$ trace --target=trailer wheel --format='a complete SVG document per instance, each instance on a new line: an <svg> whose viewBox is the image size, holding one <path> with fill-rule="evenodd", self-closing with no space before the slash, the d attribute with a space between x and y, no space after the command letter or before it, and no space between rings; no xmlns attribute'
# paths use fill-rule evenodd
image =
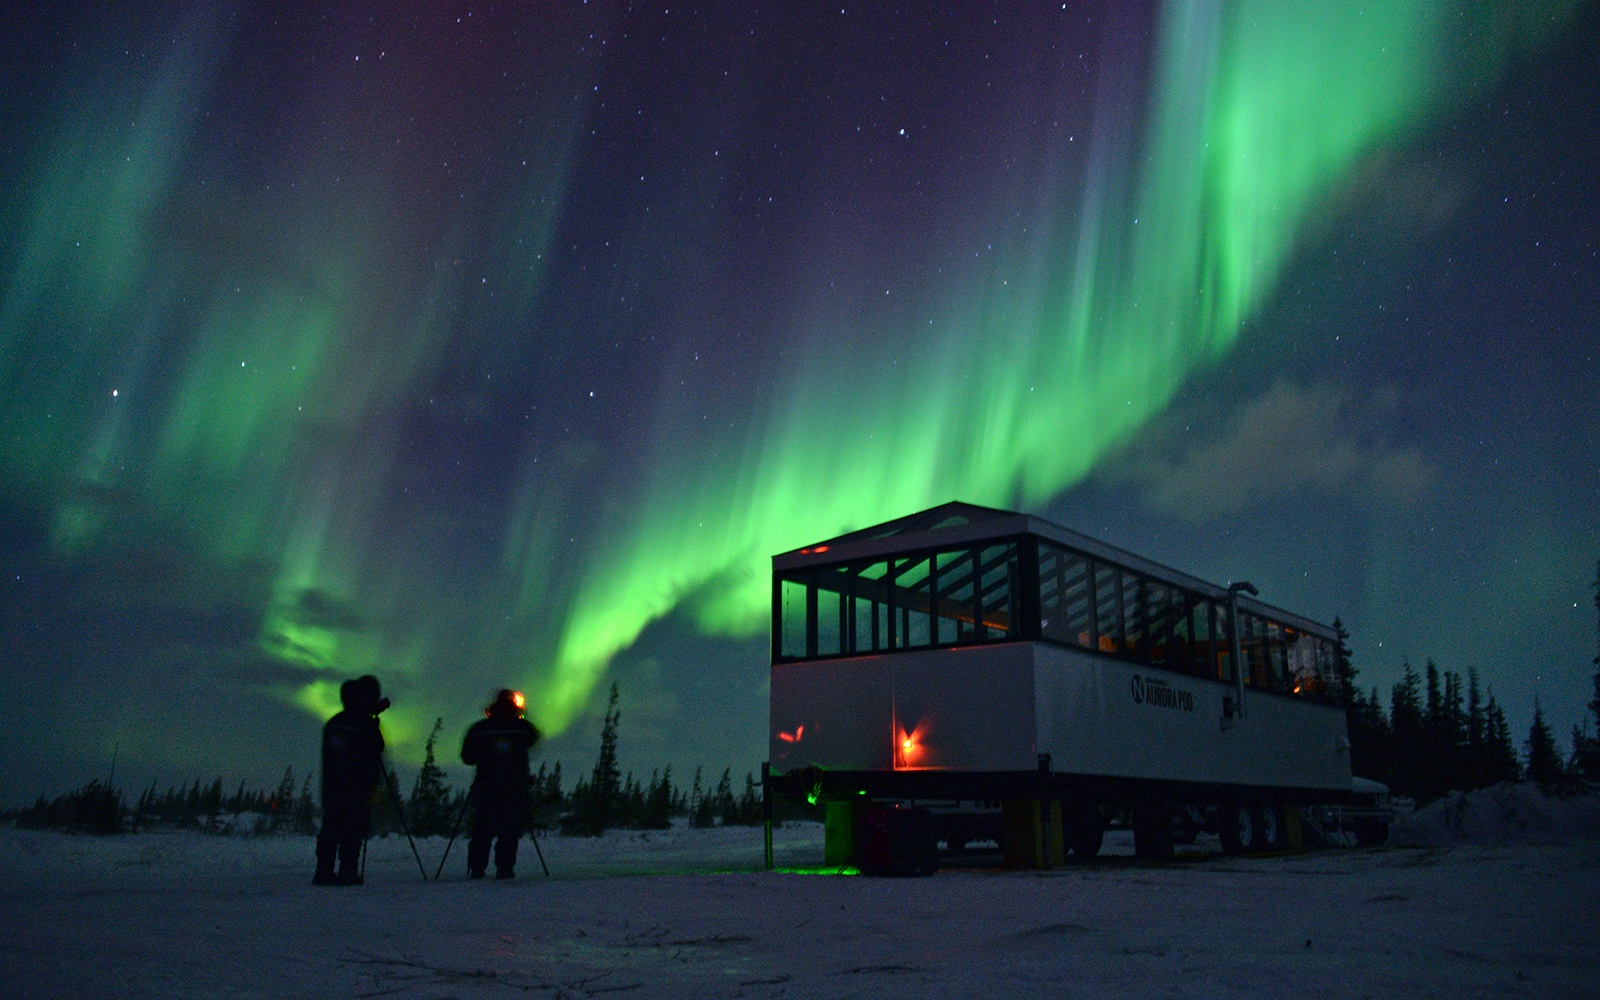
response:
<svg viewBox="0 0 1600 1000"><path fill-rule="evenodd" d="M1173 837L1176 844L1187 846L1194 844L1200 832L1205 829L1206 819L1202 811L1193 806L1185 806L1176 811L1173 823Z"/></svg>
<svg viewBox="0 0 1600 1000"><path fill-rule="evenodd" d="M1219 835L1224 853L1230 855L1249 854L1259 849L1259 835L1255 816L1249 807L1241 802L1222 805L1218 815Z"/></svg>
<svg viewBox="0 0 1600 1000"><path fill-rule="evenodd" d="M1272 851L1281 849L1285 838L1284 820L1281 806L1274 802L1266 802L1259 806L1259 844L1257 849L1263 851Z"/></svg>

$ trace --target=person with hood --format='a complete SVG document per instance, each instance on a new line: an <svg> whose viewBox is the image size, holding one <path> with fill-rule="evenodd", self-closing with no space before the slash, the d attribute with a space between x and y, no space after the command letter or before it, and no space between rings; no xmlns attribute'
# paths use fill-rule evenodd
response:
<svg viewBox="0 0 1600 1000"><path fill-rule="evenodd" d="M472 878L483 878L493 844L497 879L513 879L518 848L530 803L529 753L540 737L539 730L523 717L524 701L520 693L501 689L486 710L486 718L472 725L465 736L461 755L463 762L477 769L469 794L473 812L468 849L468 869Z"/></svg>
<svg viewBox="0 0 1600 1000"><path fill-rule="evenodd" d="M382 695L377 677L367 675L342 683L340 693L343 710L333 716L324 726L322 746L322 788L323 822L317 838L314 885L361 885L360 854L369 831L373 801L383 776L381 756L385 746L377 716L391 705Z"/></svg>

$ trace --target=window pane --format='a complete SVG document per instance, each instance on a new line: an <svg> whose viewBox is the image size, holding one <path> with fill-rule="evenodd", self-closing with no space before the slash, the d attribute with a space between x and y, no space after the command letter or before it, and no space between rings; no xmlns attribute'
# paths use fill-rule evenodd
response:
<svg viewBox="0 0 1600 1000"><path fill-rule="evenodd" d="M783 578L780 585L780 599L781 605L780 626L781 632L779 646L781 657L806 657L806 587L798 580Z"/></svg>
<svg viewBox="0 0 1600 1000"><path fill-rule="evenodd" d="M848 628L847 607L840 592L842 581L840 572L826 571L818 574L818 586L816 590L817 616L817 656L837 655L845 651L845 642Z"/></svg>
<svg viewBox="0 0 1600 1000"><path fill-rule="evenodd" d="M1144 581L1144 592L1147 628L1144 659L1154 665L1163 666L1168 664L1170 637L1170 588L1163 584L1152 581Z"/></svg>
<svg viewBox="0 0 1600 1000"><path fill-rule="evenodd" d="M887 563L879 562L856 568L853 581L854 604L852 650L856 652L878 652L887 649L887 590L884 579L887 574Z"/></svg>
<svg viewBox="0 0 1600 1000"><path fill-rule="evenodd" d="M1238 613L1240 637L1240 651L1244 676L1250 685L1259 688L1268 689L1268 678L1267 657L1264 645L1265 641L1264 622L1252 613L1242 611Z"/></svg>
<svg viewBox="0 0 1600 1000"><path fill-rule="evenodd" d="M1043 638L1065 642L1066 636L1061 620L1062 610L1062 573L1067 554L1057 547L1041 542L1038 548L1040 633Z"/></svg>
<svg viewBox="0 0 1600 1000"><path fill-rule="evenodd" d="M1211 627L1211 642L1209 648L1217 679L1233 683L1235 677L1233 665L1231 636L1227 605L1217 602L1207 602Z"/></svg>
<svg viewBox="0 0 1600 1000"><path fill-rule="evenodd" d="M976 615L974 600L974 577L973 554L970 549L956 552L937 553L934 557L936 594L933 643L938 644L950 644L973 641Z"/></svg>
<svg viewBox="0 0 1600 1000"><path fill-rule="evenodd" d="M1087 558L1050 546L1040 546L1041 610L1041 634L1044 638L1089 648L1094 648L1094 623L1092 615L1092 566Z"/></svg>
<svg viewBox="0 0 1600 1000"><path fill-rule="evenodd" d="M1125 652L1141 659L1147 657L1147 617L1148 611L1145 581L1132 573L1124 572L1122 576L1122 592L1124 633L1123 640Z"/></svg>
<svg viewBox="0 0 1600 1000"><path fill-rule="evenodd" d="M1347 694L1343 678L1340 674L1337 661L1337 646L1333 643L1319 638L1315 640L1316 660L1318 672L1323 681L1324 690L1323 697L1338 704L1344 704Z"/></svg>
<svg viewBox="0 0 1600 1000"><path fill-rule="evenodd" d="M930 627L929 560L924 557L899 563L893 590L898 618L896 625L896 648L915 648L930 645Z"/></svg>
<svg viewBox="0 0 1600 1000"><path fill-rule="evenodd" d="M1121 579L1120 571L1113 568L1097 567L1095 573L1096 591L1097 639L1100 652L1117 653L1123 650Z"/></svg>
<svg viewBox="0 0 1600 1000"><path fill-rule="evenodd" d="M1202 675L1201 663L1197 657L1193 631L1193 610L1199 602L1195 595L1179 590L1172 590L1171 620L1168 663L1170 668L1192 676Z"/></svg>
<svg viewBox="0 0 1600 1000"><path fill-rule="evenodd" d="M1071 557L1064 566L1063 583L1063 628L1065 641L1073 642L1086 648L1093 647L1095 625L1092 617L1091 564L1086 558Z"/></svg>
<svg viewBox="0 0 1600 1000"><path fill-rule="evenodd" d="M1288 640L1287 652L1290 692L1307 697L1323 699L1329 693L1325 675L1319 669L1317 645L1320 641L1307 634L1285 629Z"/></svg>
<svg viewBox="0 0 1600 1000"><path fill-rule="evenodd" d="M1264 644L1266 655L1267 685L1269 690L1284 692L1289 690L1287 662L1287 639L1283 626L1269 620L1264 622L1266 637Z"/></svg>
<svg viewBox="0 0 1600 1000"><path fill-rule="evenodd" d="M978 555L979 582L977 639L981 641L994 641L1006 639L1012 635L1016 625L1019 569L1015 544L985 547Z"/></svg>

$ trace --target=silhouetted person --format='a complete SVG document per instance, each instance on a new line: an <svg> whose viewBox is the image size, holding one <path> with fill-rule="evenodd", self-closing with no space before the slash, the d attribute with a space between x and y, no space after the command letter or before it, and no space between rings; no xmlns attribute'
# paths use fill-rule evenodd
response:
<svg viewBox="0 0 1600 1000"><path fill-rule="evenodd" d="M501 690L486 711L487 717L470 727L463 742L462 761L477 768L470 792L473 814L468 851L468 867L472 878L483 878L493 842L497 879L513 878L518 846L530 804L529 789L530 782L529 753L540 737L539 730L523 718L522 695L510 690Z"/></svg>
<svg viewBox="0 0 1600 1000"><path fill-rule="evenodd" d="M316 845L317 868L312 883L316 885L360 885L360 853L369 831L373 798L381 780L384 743L377 717L391 702L382 696L377 678L369 674L343 683L340 693L343 710L332 717L324 727L322 749L322 787L323 821Z"/></svg>

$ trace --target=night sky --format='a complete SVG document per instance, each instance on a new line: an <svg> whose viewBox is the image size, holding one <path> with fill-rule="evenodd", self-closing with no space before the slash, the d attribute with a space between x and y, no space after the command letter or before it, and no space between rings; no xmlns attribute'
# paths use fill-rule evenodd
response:
<svg viewBox="0 0 1600 1000"><path fill-rule="evenodd" d="M396 703L383 720L403 776L442 716L445 759L498 686L521 686L570 777L591 766L609 681L620 683L623 767L755 771L765 753L770 555L950 500L1026 510L1217 583L1249 578L1268 602L1349 628L1360 684L1388 692L1405 662L1481 672L1521 739L1538 698L1563 745L1592 694L1600 509L1600 18L1596 3L834 3L152 3L7 5L0 38L0 803L22 803L117 771L118 783L277 780L316 767L317 732L345 678L374 671Z"/></svg>

